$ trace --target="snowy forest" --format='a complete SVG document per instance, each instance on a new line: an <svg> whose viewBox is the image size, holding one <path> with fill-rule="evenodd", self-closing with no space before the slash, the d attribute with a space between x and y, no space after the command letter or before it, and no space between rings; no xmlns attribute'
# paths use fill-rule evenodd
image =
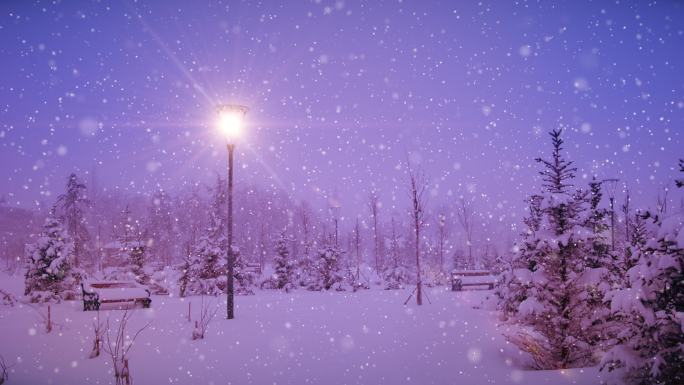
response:
<svg viewBox="0 0 684 385"><path fill-rule="evenodd" d="M684 379L684 96L681 76L684 9L680 3L532 4L401 2L376 3L315 0L296 4L206 1L196 8L175 1L167 7L133 2L1 4L0 33L8 68L0 77L0 299L0 384L159 384L164 383L313 384L548 384L683 385Z"/></svg>

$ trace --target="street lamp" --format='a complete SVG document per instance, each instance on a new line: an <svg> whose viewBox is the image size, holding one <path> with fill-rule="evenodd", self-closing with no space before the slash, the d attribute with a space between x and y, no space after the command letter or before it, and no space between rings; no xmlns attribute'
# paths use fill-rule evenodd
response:
<svg viewBox="0 0 684 385"><path fill-rule="evenodd" d="M216 108L218 116L217 129L224 135L226 139L228 155L228 201L227 246L227 319L234 319L234 255L232 247L233 217L233 158L235 142L240 135L242 130L245 116L249 109L245 106L237 105L220 105Z"/></svg>

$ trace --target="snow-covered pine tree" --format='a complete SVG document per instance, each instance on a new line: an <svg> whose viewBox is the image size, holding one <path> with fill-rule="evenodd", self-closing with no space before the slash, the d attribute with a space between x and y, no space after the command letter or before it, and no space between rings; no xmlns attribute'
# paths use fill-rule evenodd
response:
<svg viewBox="0 0 684 385"><path fill-rule="evenodd" d="M218 177L216 184L213 189L211 201L208 211L208 226L200 237L190 257L186 289L184 295L218 295L226 291L226 261L227 239L225 232L226 188L225 181ZM246 264L238 248L233 245L235 288L235 293L245 295L254 294L253 288L255 281L254 275L247 271Z"/></svg>
<svg viewBox="0 0 684 385"><path fill-rule="evenodd" d="M684 383L684 212L680 209L679 213L671 214L664 218L652 217L648 212L644 215L645 219L651 218L657 230L656 237L648 240L643 248L636 248L638 259L636 263L627 273L628 280L627 286L609 293L607 297L611 304L611 309L622 322L617 344L602 359L602 370L614 373L616 381L638 384L678 385Z"/></svg>
<svg viewBox="0 0 684 385"><path fill-rule="evenodd" d="M288 292L293 288L294 272L294 265L290 258L290 255L287 244L288 240L284 231L283 230L275 243L274 270L275 285L277 289L284 289Z"/></svg>
<svg viewBox="0 0 684 385"><path fill-rule="evenodd" d="M618 263L620 282L620 287L628 287L629 285L627 272L638 263L641 254L645 252L646 245L654 236L649 229L649 227L644 215L641 211L637 211L630 222L630 245L625 250L625 258Z"/></svg>
<svg viewBox="0 0 684 385"><path fill-rule="evenodd" d="M583 320L590 337L589 342L605 350L607 344L614 336L618 326L611 317L610 310L604 299L605 295L618 284L620 273L616 255L611 250L611 246L608 242L610 228L606 220L609 212L603 208L599 207L603 196L602 183L594 178L589 184L589 194L587 198L588 208L584 213L584 226L587 231L584 243L586 249L585 266L581 281L585 284L585 292L581 294L593 312L592 320Z"/></svg>
<svg viewBox="0 0 684 385"><path fill-rule="evenodd" d="M118 246L117 257L120 266L107 272L106 279L123 280L133 280L141 284L145 285L150 282L150 278L145 269L147 260L146 251L146 244L142 233L138 221L133 219L131 209L127 204L121 212L121 218L119 222L116 226L116 245Z"/></svg>
<svg viewBox="0 0 684 385"><path fill-rule="evenodd" d="M499 299L499 308L502 313L502 318L506 319L516 315L521 302L527 299L532 279L532 274L536 269L539 258L537 246L541 240L537 237L541 225L543 212L541 206L543 199L542 195L533 195L528 200L528 215L522 220L527 227L522 236L522 241L515 246L516 255L511 264L504 269L497 280L497 284L495 288L495 294Z"/></svg>
<svg viewBox="0 0 684 385"><path fill-rule="evenodd" d="M585 291L587 283L585 274L586 242L587 232L581 216L586 202L587 193L573 190L572 180L576 171L571 162L562 157L563 143L560 129L550 132L553 148L551 160L537 159L545 168L541 172L543 179L543 198L540 205L542 221L536 234L538 240L535 265L526 299L521 302L513 320L522 326L518 334L508 336L511 341L532 355L536 368L553 369L590 365L594 359L590 343L592 335L587 327L593 316L593 310L586 301Z"/></svg>
<svg viewBox="0 0 684 385"><path fill-rule="evenodd" d="M146 285L150 283L150 277L145 270L147 258L146 247L141 233L137 233L134 241L128 244L126 248L126 252L128 257L128 261L127 265L130 276L137 282L143 285Z"/></svg>
<svg viewBox="0 0 684 385"><path fill-rule="evenodd" d="M317 265L315 260L316 256L308 254L310 255L304 255L299 258L295 263L295 275L296 283L301 287L308 288L317 278Z"/></svg>
<svg viewBox="0 0 684 385"><path fill-rule="evenodd" d="M82 259L88 256L90 252L90 235L87 226L85 215L91 201L87 197L85 184L80 181L76 174L72 173L67 179L66 190L64 194L59 195L57 202L65 224L67 232L73 241L74 247L74 251L73 266L78 268Z"/></svg>
<svg viewBox="0 0 684 385"><path fill-rule="evenodd" d="M256 274L248 269L246 261L238 247L233 246L235 291L235 294L240 295L255 295L254 288L256 282Z"/></svg>
<svg viewBox="0 0 684 385"><path fill-rule="evenodd" d="M309 290L327 290L334 289L339 291L344 290L343 284L344 278L341 266L341 253L338 247L331 245L326 245L318 251L318 257L315 263L316 269L315 274L308 287Z"/></svg>
<svg viewBox="0 0 684 385"><path fill-rule="evenodd" d="M180 297L186 297L187 293L188 287L193 279L191 275L193 270L192 265L194 261L191 254L189 253L183 258L183 262L180 266L180 272L178 280L179 294Z"/></svg>
<svg viewBox="0 0 684 385"><path fill-rule="evenodd" d="M587 256L587 266L593 268L597 268L614 265L613 258L610 253L610 246L606 241L606 233L609 229L609 224L605 222L608 212L607 210L599 207L603 195L602 190L602 183L594 178L589 184L590 190L588 199L589 207L585 221L585 226L590 232L588 239L589 252Z"/></svg>
<svg viewBox="0 0 684 385"><path fill-rule="evenodd" d="M39 235L35 242L27 246L27 270L25 276L25 294L33 302L58 301L62 299L75 299L77 286L82 278L73 269L74 247L69 235L55 215L54 207L46 219L43 232Z"/></svg>
<svg viewBox="0 0 684 385"><path fill-rule="evenodd" d="M386 240L386 249L388 252L388 259L385 264L386 268L383 272L384 290L392 290L403 289L404 285L408 283L410 278L407 269L402 261L401 255L401 251L403 243L403 239L397 234L395 221L393 217L391 220L391 231L390 238Z"/></svg>
<svg viewBox="0 0 684 385"><path fill-rule="evenodd" d="M219 295L225 291L226 280L224 271L224 267L221 261L224 257L225 250L216 244L221 242L213 238L208 234L212 231L207 229L207 232L200 237L197 245L190 258L189 269L189 281L187 285L186 294L191 295Z"/></svg>
<svg viewBox="0 0 684 385"><path fill-rule="evenodd" d="M189 281L186 292L189 295L218 295L224 292L226 287L225 264L227 241L225 233L226 225L224 220L226 203L226 193L225 182L218 176L217 181L212 193L211 203L208 209L208 226L197 241L197 245L192 253L190 266Z"/></svg>
<svg viewBox="0 0 684 385"><path fill-rule="evenodd" d="M637 211L634 215L633 221L630 224L631 232L630 242L631 246L636 247L643 248L647 243L651 236L650 235L644 218L644 214L639 211ZM625 270L629 270L630 267Z"/></svg>

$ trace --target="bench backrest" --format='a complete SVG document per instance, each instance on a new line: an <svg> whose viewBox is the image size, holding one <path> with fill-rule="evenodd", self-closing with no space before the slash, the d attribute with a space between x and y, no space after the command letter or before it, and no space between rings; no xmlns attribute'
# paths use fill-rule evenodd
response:
<svg viewBox="0 0 684 385"><path fill-rule="evenodd" d="M458 277L468 277L487 276L491 276L493 275L491 271L483 270L473 270L469 271L465 270L467 271L453 271L451 272L451 276L455 278Z"/></svg>

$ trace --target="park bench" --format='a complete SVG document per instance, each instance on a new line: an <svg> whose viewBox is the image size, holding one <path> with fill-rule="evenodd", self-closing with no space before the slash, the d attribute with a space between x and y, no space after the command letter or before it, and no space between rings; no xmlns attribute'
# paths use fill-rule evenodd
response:
<svg viewBox="0 0 684 385"><path fill-rule="evenodd" d="M254 274L258 276L260 276L262 273L261 265L259 263L251 262L247 262L245 265L245 272Z"/></svg>
<svg viewBox="0 0 684 385"><path fill-rule="evenodd" d="M84 311L93 310L99 310L101 304L112 303L127 303L140 304L145 308L149 308L151 304L150 291L144 287L135 282L119 281L94 281L81 284L83 299L83 305Z"/></svg>
<svg viewBox="0 0 684 385"><path fill-rule="evenodd" d="M491 271L483 270L455 270L451 272L451 291L461 291L466 287L482 287L486 286L489 290L493 289L496 280Z"/></svg>

